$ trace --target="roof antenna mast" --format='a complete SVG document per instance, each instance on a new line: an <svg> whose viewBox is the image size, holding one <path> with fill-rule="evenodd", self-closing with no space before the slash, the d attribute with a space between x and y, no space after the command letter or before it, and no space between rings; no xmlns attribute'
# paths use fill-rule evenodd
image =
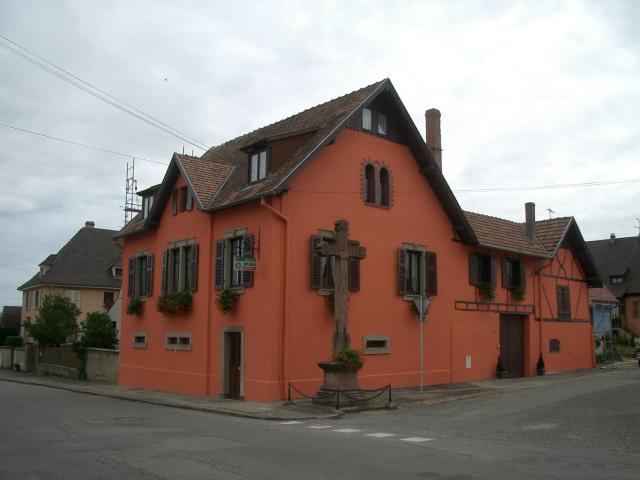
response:
<svg viewBox="0 0 640 480"><path fill-rule="evenodd" d="M633 227L638 230L638 236L640 236L640 218L638 217L635 218L635 219L638 224Z"/></svg>
<svg viewBox="0 0 640 480"><path fill-rule="evenodd" d="M137 181L135 178L135 158L132 158L131 166L127 161L126 188L124 214L124 225L126 225L132 220L135 215L141 211L141 207L137 195Z"/></svg>
<svg viewBox="0 0 640 480"><path fill-rule="evenodd" d="M549 215L549 219L552 219L552 214L555 214L555 211L550 208L545 209L548 211Z"/></svg>

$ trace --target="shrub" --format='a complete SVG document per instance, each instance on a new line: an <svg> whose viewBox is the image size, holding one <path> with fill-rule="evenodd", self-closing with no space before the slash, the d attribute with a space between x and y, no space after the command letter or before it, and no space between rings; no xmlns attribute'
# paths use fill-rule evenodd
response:
<svg viewBox="0 0 640 480"><path fill-rule="evenodd" d="M143 302L138 298L132 298L129 302L127 306L126 313L130 315L140 315L142 314L143 306Z"/></svg>
<svg viewBox="0 0 640 480"><path fill-rule="evenodd" d="M517 287L513 287L509 290L512 296L516 301L520 301L524 300L525 294L524 289L520 286L515 286Z"/></svg>
<svg viewBox="0 0 640 480"><path fill-rule="evenodd" d="M481 283L478 287L479 291L479 293L483 296L489 301L493 301L495 297L495 293L494 288L492 284L487 282L483 282L485 283Z"/></svg>
<svg viewBox="0 0 640 480"><path fill-rule="evenodd" d="M354 349L346 348L339 351L336 355L334 360L340 363L347 368L351 370L360 370L363 366L363 361L362 356L360 351Z"/></svg>
<svg viewBox="0 0 640 480"><path fill-rule="evenodd" d="M81 324L80 332L83 334L79 343L85 348L96 348L113 349L118 343L117 335L111 318L105 313L96 311L88 313L85 320Z"/></svg>
<svg viewBox="0 0 640 480"><path fill-rule="evenodd" d="M231 312L237 300L237 294L230 289L226 288L219 293L216 299L216 304L219 311L224 315Z"/></svg>
<svg viewBox="0 0 640 480"><path fill-rule="evenodd" d="M18 336L19 334L19 330L11 327L0 327L0 346L4 345L5 343L6 338L10 337L11 336Z"/></svg>
<svg viewBox="0 0 640 480"><path fill-rule="evenodd" d="M67 337L75 332L77 328L76 319L80 312L77 306L71 302L68 298L54 295L46 295L43 300L42 306L34 324L28 321L23 324L28 335L32 337L43 347L52 346L59 346L64 343Z"/></svg>
<svg viewBox="0 0 640 480"><path fill-rule="evenodd" d="M192 306L192 296L191 292L167 292L160 296L157 303L157 310L163 313L170 314L174 314L180 312L186 312L191 310Z"/></svg>
<svg viewBox="0 0 640 480"><path fill-rule="evenodd" d="M6 339L6 345L10 347L19 348L24 346L24 339L20 336L8 336Z"/></svg>

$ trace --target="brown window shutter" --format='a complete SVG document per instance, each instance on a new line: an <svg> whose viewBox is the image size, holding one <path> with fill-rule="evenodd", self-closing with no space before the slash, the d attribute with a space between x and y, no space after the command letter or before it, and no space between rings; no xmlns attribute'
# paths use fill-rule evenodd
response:
<svg viewBox="0 0 640 480"><path fill-rule="evenodd" d="M168 282L168 257L169 251L165 250L163 253L162 267L161 290L162 295L167 292Z"/></svg>
<svg viewBox="0 0 640 480"><path fill-rule="evenodd" d="M135 293L135 257L130 257L128 264L128 296L133 297Z"/></svg>
<svg viewBox="0 0 640 480"><path fill-rule="evenodd" d="M215 265L215 288L221 291L224 287L224 250L225 240L221 239L216 241L215 252L216 252Z"/></svg>
<svg viewBox="0 0 640 480"><path fill-rule="evenodd" d="M316 251L317 246L322 242L322 238L318 235L312 235L310 241L311 274L310 278L311 288L314 289L321 289L322 262L322 258Z"/></svg>
<svg viewBox="0 0 640 480"><path fill-rule="evenodd" d="M187 195L186 204L186 209L187 211L191 211L193 208L193 195L191 189L190 190L187 186L187 190L186 195Z"/></svg>
<svg viewBox="0 0 640 480"><path fill-rule="evenodd" d="M564 295L565 299L564 301L566 316L566 318L569 322L572 318L571 313L570 294L570 290L568 286L564 288Z"/></svg>
<svg viewBox="0 0 640 480"><path fill-rule="evenodd" d="M253 252L254 238L253 234L248 233L243 236L243 244L242 253L243 257L247 258L248 257L253 258ZM244 287L252 287L254 279L254 272L250 271L243 271L242 280Z"/></svg>
<svg viewBox="0 0 640 480"><path fill-rule="evenodd" d="M479 267L480 260L478 254L471 254L469 257L469 283L472 285L480 285L480 280L479 276L480 274L480 265Z"/></svg>
<svg viewBox="0 0 640 480"><path fill-rule="evenodd" d="M508 278L510 277L509 272L509 260L505 258L504 257L501 261L502 265L502 287L505 288L510 288L512 285L512 279Z"/></svg>
<svg viewBox="0 0 640 480"><path fill-rule="evenodd" d="M189 278L189 286L191 292L197 292L198 274L198 260L199 248L198 244L191 245L189 252L190 256L188 262L189 268L188 272Z"/></svg>
<svg viewBox="0 0 640 480"><path fill-rule="evenodd" d="M425 252L426 274L426 296L437 296L437 254L434 252Z"/></svg>
<svg viewBox="0 0 640 480"><path fill-rule="evenodd" d="M403 248L398 248L398 293L402 295L406 294L407 290L406 288L407 280L407 250Z"/></svg>
<svg viewBox="0 0 640 480"><path fill-rule="evenodd" d="M151 296L152 294L153 270L153 255L147 255L146 270L146 296Z"/></svg>
<svg viewBox="0 0 640 480"><path fill-rule="evenodd" d="M349 258L348 271L349 276L348 279L348 287L350 292L358 292L360 289L360 259L352 257Z"/></svg>
<svg viewBox="0 0 640 480"><path fill-rule="evenodd" d="M175 215L177 214L178 202L178 190L176 189L174 189L172 193L172 215L176 216Z"/></svg>
<svg viewBox="0 0 640 480"><path fill-rule="evenodd" d="M496 258L494 257L490 257L491 269L491 285L495 287L497 284L497 269Z"/></svg>
<svg viewBox="0 0 640 480"><path fill-rule="evenodd" d="M523 262L520 262L520 279L519 277L520 283L520 287L523 291L524 292L526 286L526 282L525 265Z"/></svg>

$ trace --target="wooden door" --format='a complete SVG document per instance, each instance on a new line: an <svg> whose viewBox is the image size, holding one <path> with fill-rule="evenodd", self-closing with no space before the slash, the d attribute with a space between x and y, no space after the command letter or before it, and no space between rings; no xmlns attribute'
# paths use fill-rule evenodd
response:
<svg viewBox="0 0 640 480"><path fill-rule="evenodd" d="M524 320L522 316L516 315L508 315L504 314L500 316L500 355L503 363L507 371L507 377L512 378L524 376Z"/></svg>
<svg viewBox="0 0 640 480"><path fill-rule="evenodd" d="M227 344L228 352L227 373L228 385L226 397L237 399L241 398L241 384L242 362L242 351L241 332L227 332Z"/></svg>

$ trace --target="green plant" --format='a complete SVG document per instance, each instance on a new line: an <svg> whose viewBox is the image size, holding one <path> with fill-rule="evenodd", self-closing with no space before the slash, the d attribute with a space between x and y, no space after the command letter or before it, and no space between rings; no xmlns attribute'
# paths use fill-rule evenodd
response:
<svg viewBox="0 0 640 480"><path fill-rule="evenodd" d="M219 311L224 315L231 312L237 300L237 294L229 288L224 288L218 295L216 299L216 304Z"/></svg>
<svg viewBox="0 0 640 480"><path fill-rule="evenodd" d="M192 307L192 296L191 292L166 292L159 297L157 304L157 310L164 313L171 314L190 311Z"/></svg>
<svg viewBox="0 0 640 480"><path fill-rule="evenodd" d="M129 302L126 309L126 313L130 315L138 315L138 316L142 314L143 307L143 303L141 299L136 297L137 298L132 298Z"/></svg>
<svg viewBox="0 0 640 480"><path fill-rule="evenodd" d="M118 343L117 335L111 318L105 313L96 311L88 313L85 320L81 324L80 330L82 335L81 339L79 343L85 348L94 348L113 349Z"/></svg>
<svg viewBox="0 0 640 480"><path fill-rule="evenodd" d="M539 358L537 362L536 369L538 375L544 375L545 373L545 364L543 358L542 353L540 353Z"/></svg>
<svg viewBox="0 0 640 480"><path fill-rule="evenodd" d="M363 361L361 352L357 350L349 348L344 348L337 353L334 360L340 363L345 367L350 370L358 370L362 368L364 363Z"/></svg>
<svg viewBox="0 0 640 480"><path fill-rule="evenodd" d="M19 330L11 327L0 327L0 346L4 345L7 337L20 335L19 334Z"/></svg>
<svg viewBox="0 0 640 480"><path fill-rule="evenodd" d="M506 368L501 358L502 357L498 357L496 368L496 376L499 380L505 377L507 372Z"/></svg>
<svg viewBox="0 0 640 480"><path fill-rule="evenodd" d="M6 345L10 347L17 348L23 347L24 345L24 341L22 337L20 336L8 336L6 339Z"/></svg>
<svg viewBox="0 0 640 480"><path fill-rule="evenodd" d="M494 288L492 284L488 282L482 282L478 287L479 293L483 296L489 301L493 301L495 297L495 293Z"/></svg>
<svg viewBox="0 0 640 480"><path fill-rule="evenodd" d="M71 302L69 298L53 295L45 295L42 305L34 323L27 321L23 324L28 335L35 339L42 347L53 346L59 346L64 343L67 337L76 331L77 327L76 319L80 312L77 306Z"/></svg>
<svg viewBox="0 0 640 480"><path fill-rule="evenodd" d="M602 353L598 353L597 355L596 353L596 363L603 363L605 360L605 358L603 354Z"/></svg>
<svg viewBox="0 0 640 480"><path fill-rule="evenodd" d="M525 294L523 287L518 285L509 289L512 296L516 301L520 301L524 300Z"/></svg>

